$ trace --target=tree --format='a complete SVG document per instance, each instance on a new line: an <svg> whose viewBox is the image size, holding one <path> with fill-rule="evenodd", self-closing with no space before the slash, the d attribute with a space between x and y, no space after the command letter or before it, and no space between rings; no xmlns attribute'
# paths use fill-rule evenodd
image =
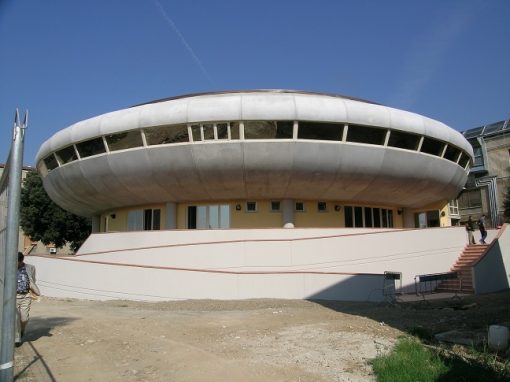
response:
<svg viewBox="0 0 510 382"><path fill-rule="evenodd" d="M510 183L509 185L505 196L504 203L504 214L505 220L506 222L510 222Z"/></svg>
<svg viewBox="0 0 510 382"><path fill-rule="evenodd" d="M35 241L41 241L44 245L53 244L59 248L64 246L68 241L72 250L76 252L91 232L91 224L89 219L75 215L62 209L50 199L43 187L41 177L34 171L28 172L23 184L21 195L20 208L20 224L25 234Z"/></svg>

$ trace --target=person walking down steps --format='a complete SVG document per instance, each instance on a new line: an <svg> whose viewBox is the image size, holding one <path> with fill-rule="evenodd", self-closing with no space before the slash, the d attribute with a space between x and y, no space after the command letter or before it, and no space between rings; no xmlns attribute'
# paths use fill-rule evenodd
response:
<svg viewBox="0 0 510 382"><path fill-rule="evenodd" d="M486 244L486 242L485 240L487 236L487 232L485 226L485 215L482 215L478 221L478 225L481 236L480 244Z"/></svg>
<svg viewBox="0 0 510 382"><path fill-rule="evenodd" d="M24 254L18 251L18 264L16 276L17 287L16 294L16 314L15 337L15 345L20 347L22 338L24 335L26 327L29 320L29 316L32 298L32 295L40 296L40 292L38 287L36 284L36 269L34 265L24 263Z"/></svg>

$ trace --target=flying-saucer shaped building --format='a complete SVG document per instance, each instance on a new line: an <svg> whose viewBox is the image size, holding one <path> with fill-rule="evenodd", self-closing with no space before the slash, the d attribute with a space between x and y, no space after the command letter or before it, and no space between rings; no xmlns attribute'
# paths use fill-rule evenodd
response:
<svg viewBox="0 0 510 382"><path fill-rule="evenodd" d="M49 196L63 208L79 215L93 217L95 231L114 231L168 229L276 227L412 227L426 223L430 225L448 225L448 200L455 198L464 185L473 159L472 147L460 133L442 123L423 116L358 99L335 95L283 90L254 90L196 94L159 100L98 116L75 124L55 134L41 146L36 159L37 167Z"/></svg>

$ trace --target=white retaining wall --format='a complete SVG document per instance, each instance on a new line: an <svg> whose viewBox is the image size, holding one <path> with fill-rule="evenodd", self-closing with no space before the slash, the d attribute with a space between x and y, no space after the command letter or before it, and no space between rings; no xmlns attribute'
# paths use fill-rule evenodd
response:
<svg viewBox="0 0 510 382"><path fill-rule="evenodd" d="M473 268L473 275L475 290L477 294L481 294L499 291L509 288L510 284L510 227L508 224L504 226L500 235L492 244L485 255Z"/></svg>
<svg viewBox="0 0 510 382"><path fill-rule="evenodd" d="M77 255L72 257L54 257L28 256L26 261L37 266L38 284L46 296L94 299L125 299L150 300L278 298L299 299L311 298L366 301L379 301L383 299L382 291L384 271L402 272L404 285L408 291L414 291L414 275L448 271L462 251L467 241L466 233L463 227L413 230L314 229L212 230L186 231L155 231L93 234L82 247ZM495 235L491 230L489 238Z"/></svg>

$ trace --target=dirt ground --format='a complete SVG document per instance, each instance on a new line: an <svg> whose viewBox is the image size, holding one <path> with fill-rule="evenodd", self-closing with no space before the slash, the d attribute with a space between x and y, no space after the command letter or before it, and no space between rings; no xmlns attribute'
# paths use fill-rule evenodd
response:
<svg viewBox="0 0 510 382"><path fill-rule="evenodd" d="M31 318L24 344L15 350L15 380L24 381L237 381L375 381L368 361L390 350L399 335L420 328L433 334L458 328L485 332L489 324L510 322L510 292L476 297L465 297L461 300L448 299L390 304L297 301L293 300L195 301L148 303L125 301L98 302L79 300L45 298L32 304Z"/></svg>

